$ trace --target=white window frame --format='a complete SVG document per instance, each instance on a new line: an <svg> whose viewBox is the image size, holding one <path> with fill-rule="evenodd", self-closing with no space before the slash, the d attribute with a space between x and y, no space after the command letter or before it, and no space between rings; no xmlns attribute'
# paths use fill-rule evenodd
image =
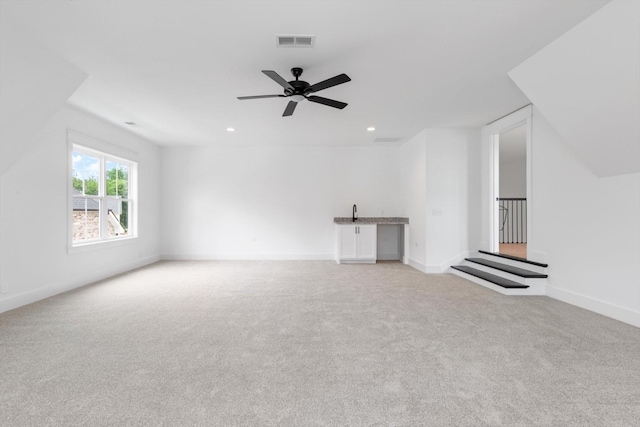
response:
<svg viewBox="0 0 640 427"><path fill-rule="evenodd" d="M130 243L138 238L138 170L137 153L115 145L69 130L67 134L68 148L67 158L69 163L67 184L68 194L68 253L78 252ZM98 184L99 188L97 196L85 196L88 198L100 200L100 237L95 239L78 241L73 242L73 202L74 198L73 187L73 152L78 152L99 158L100 164L100 170ZM105 165L107 161L113 161L125 164L129 167L128 178L129 191L126 199L106 195ZM126 236L108 236L107 225L107 203L109 199L128 202L129 228Z"/></svg>

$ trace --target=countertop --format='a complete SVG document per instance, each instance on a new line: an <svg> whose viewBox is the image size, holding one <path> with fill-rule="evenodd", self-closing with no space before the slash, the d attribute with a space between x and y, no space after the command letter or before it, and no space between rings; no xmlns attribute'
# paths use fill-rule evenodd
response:
<svg viewBox="0 0 640 427"><path fill-rule="evenodd" d="M334 223L342 225L374 224L379 224L383 225L385 224L394 225L409 224L409 219L401 217L360 217L354 222L351 217L334 217Z"/></svg>

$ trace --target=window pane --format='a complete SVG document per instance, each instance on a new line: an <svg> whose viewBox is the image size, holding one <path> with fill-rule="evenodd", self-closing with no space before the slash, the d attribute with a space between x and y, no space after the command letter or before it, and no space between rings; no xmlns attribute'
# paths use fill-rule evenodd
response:
<svg viewBox="0 0 640 427"><path fill-rule="evenodd" d="M73 200L72 221L72 242L74 246L83 244L132 236L136 234L133 228L135 222L130 210L135 202L129 199L131 193L136 194L135 188L130 191L129 184L130 173L135 181L136 163L116 158L106 153L97 152L94 148L89 148L74 144L72 150L72 196Z"/></svg>
<svg viewBox="0 0 640 427"><path fill-rule="evenodd" d="M72 213L73 219L73 242L96 239L100 238L100 199L73 197L73 209Z"/></svg>
<svg viewBox="0 0 640 427"><path fill-rule="evenodd" d="M113 161L107 160L105 164L106 195L109 196L117 196L127 198L128 196L128 181L129 169L127 165Z"/></svg>
<svg viewBox="0 0 640 427"><path fill-rule="evenodd" d="M109 198L105 200L107 211L107 228L109 237L120 236L125 236L129 234L129 201Z"/></svg>
<svg viewBox="0 0 640 427"><path fill-rule="evenodd" d="M98 195L98 178L100 174L100 163L99 158L78 152L72 152L73 168L73 183L74 195Z"/></svg>

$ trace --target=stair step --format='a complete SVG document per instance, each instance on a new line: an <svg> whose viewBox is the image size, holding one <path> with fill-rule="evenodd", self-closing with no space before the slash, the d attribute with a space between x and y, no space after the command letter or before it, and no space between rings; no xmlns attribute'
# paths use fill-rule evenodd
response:
<svg viewBox="0 0 640 427"><path fill-rule="evenodd" d="M525 289L530 287L513 281L479 270L466 266L460 265L458 266L451 266L451 268L458 270L470 275L477 277L495 284L504 288L512 289L517 288Z"/></svg>
<svg viewBox="0 0 640 427"><path fill-rule="evenodd" d="M519 276L525 278L547 278L548 275L539 273L532 271L524 269L493 261L487 260L483 258L464 258L468 261L498 270L502 271Z"/></svg>
<svg viewBox="0 0 640 427"><path fill-rule="evenodd" d="M489 255L521 262L545 268L549 265L545 263L541 263L533 261L523 258L507 255L494 252L485 251L483 250L479 250L478 252Z"/></svg>

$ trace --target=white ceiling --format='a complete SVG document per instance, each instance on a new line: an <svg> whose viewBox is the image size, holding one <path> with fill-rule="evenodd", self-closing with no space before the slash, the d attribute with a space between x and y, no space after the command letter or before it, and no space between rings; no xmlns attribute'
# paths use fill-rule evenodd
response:
<svg viewBox="0 0 640 427"><path fill-rule="evenodd" d="M139 125L127 129L162 145L372 145L374 138L409 138L426 127L473 127L483 125L530 102L506 73L604 5L605 1L255 1L1 1L1 21L9 20L22 32L90 75L68 102L121 126L128 120ZM260 72L273 69L289 81L294 65L305 69L302 79L312 84L344 72L353 80L316 94L350 103L343 111L304 101L291 117L281 117L288 100L280 98L238 101L237 96L281 93L281 87ZM317 36L315 48L276 48L275 34L309 34ZM365 132L368 125L377 127L375 133ZM237 128L235 134L225 131L230 126Z"/></svg>

